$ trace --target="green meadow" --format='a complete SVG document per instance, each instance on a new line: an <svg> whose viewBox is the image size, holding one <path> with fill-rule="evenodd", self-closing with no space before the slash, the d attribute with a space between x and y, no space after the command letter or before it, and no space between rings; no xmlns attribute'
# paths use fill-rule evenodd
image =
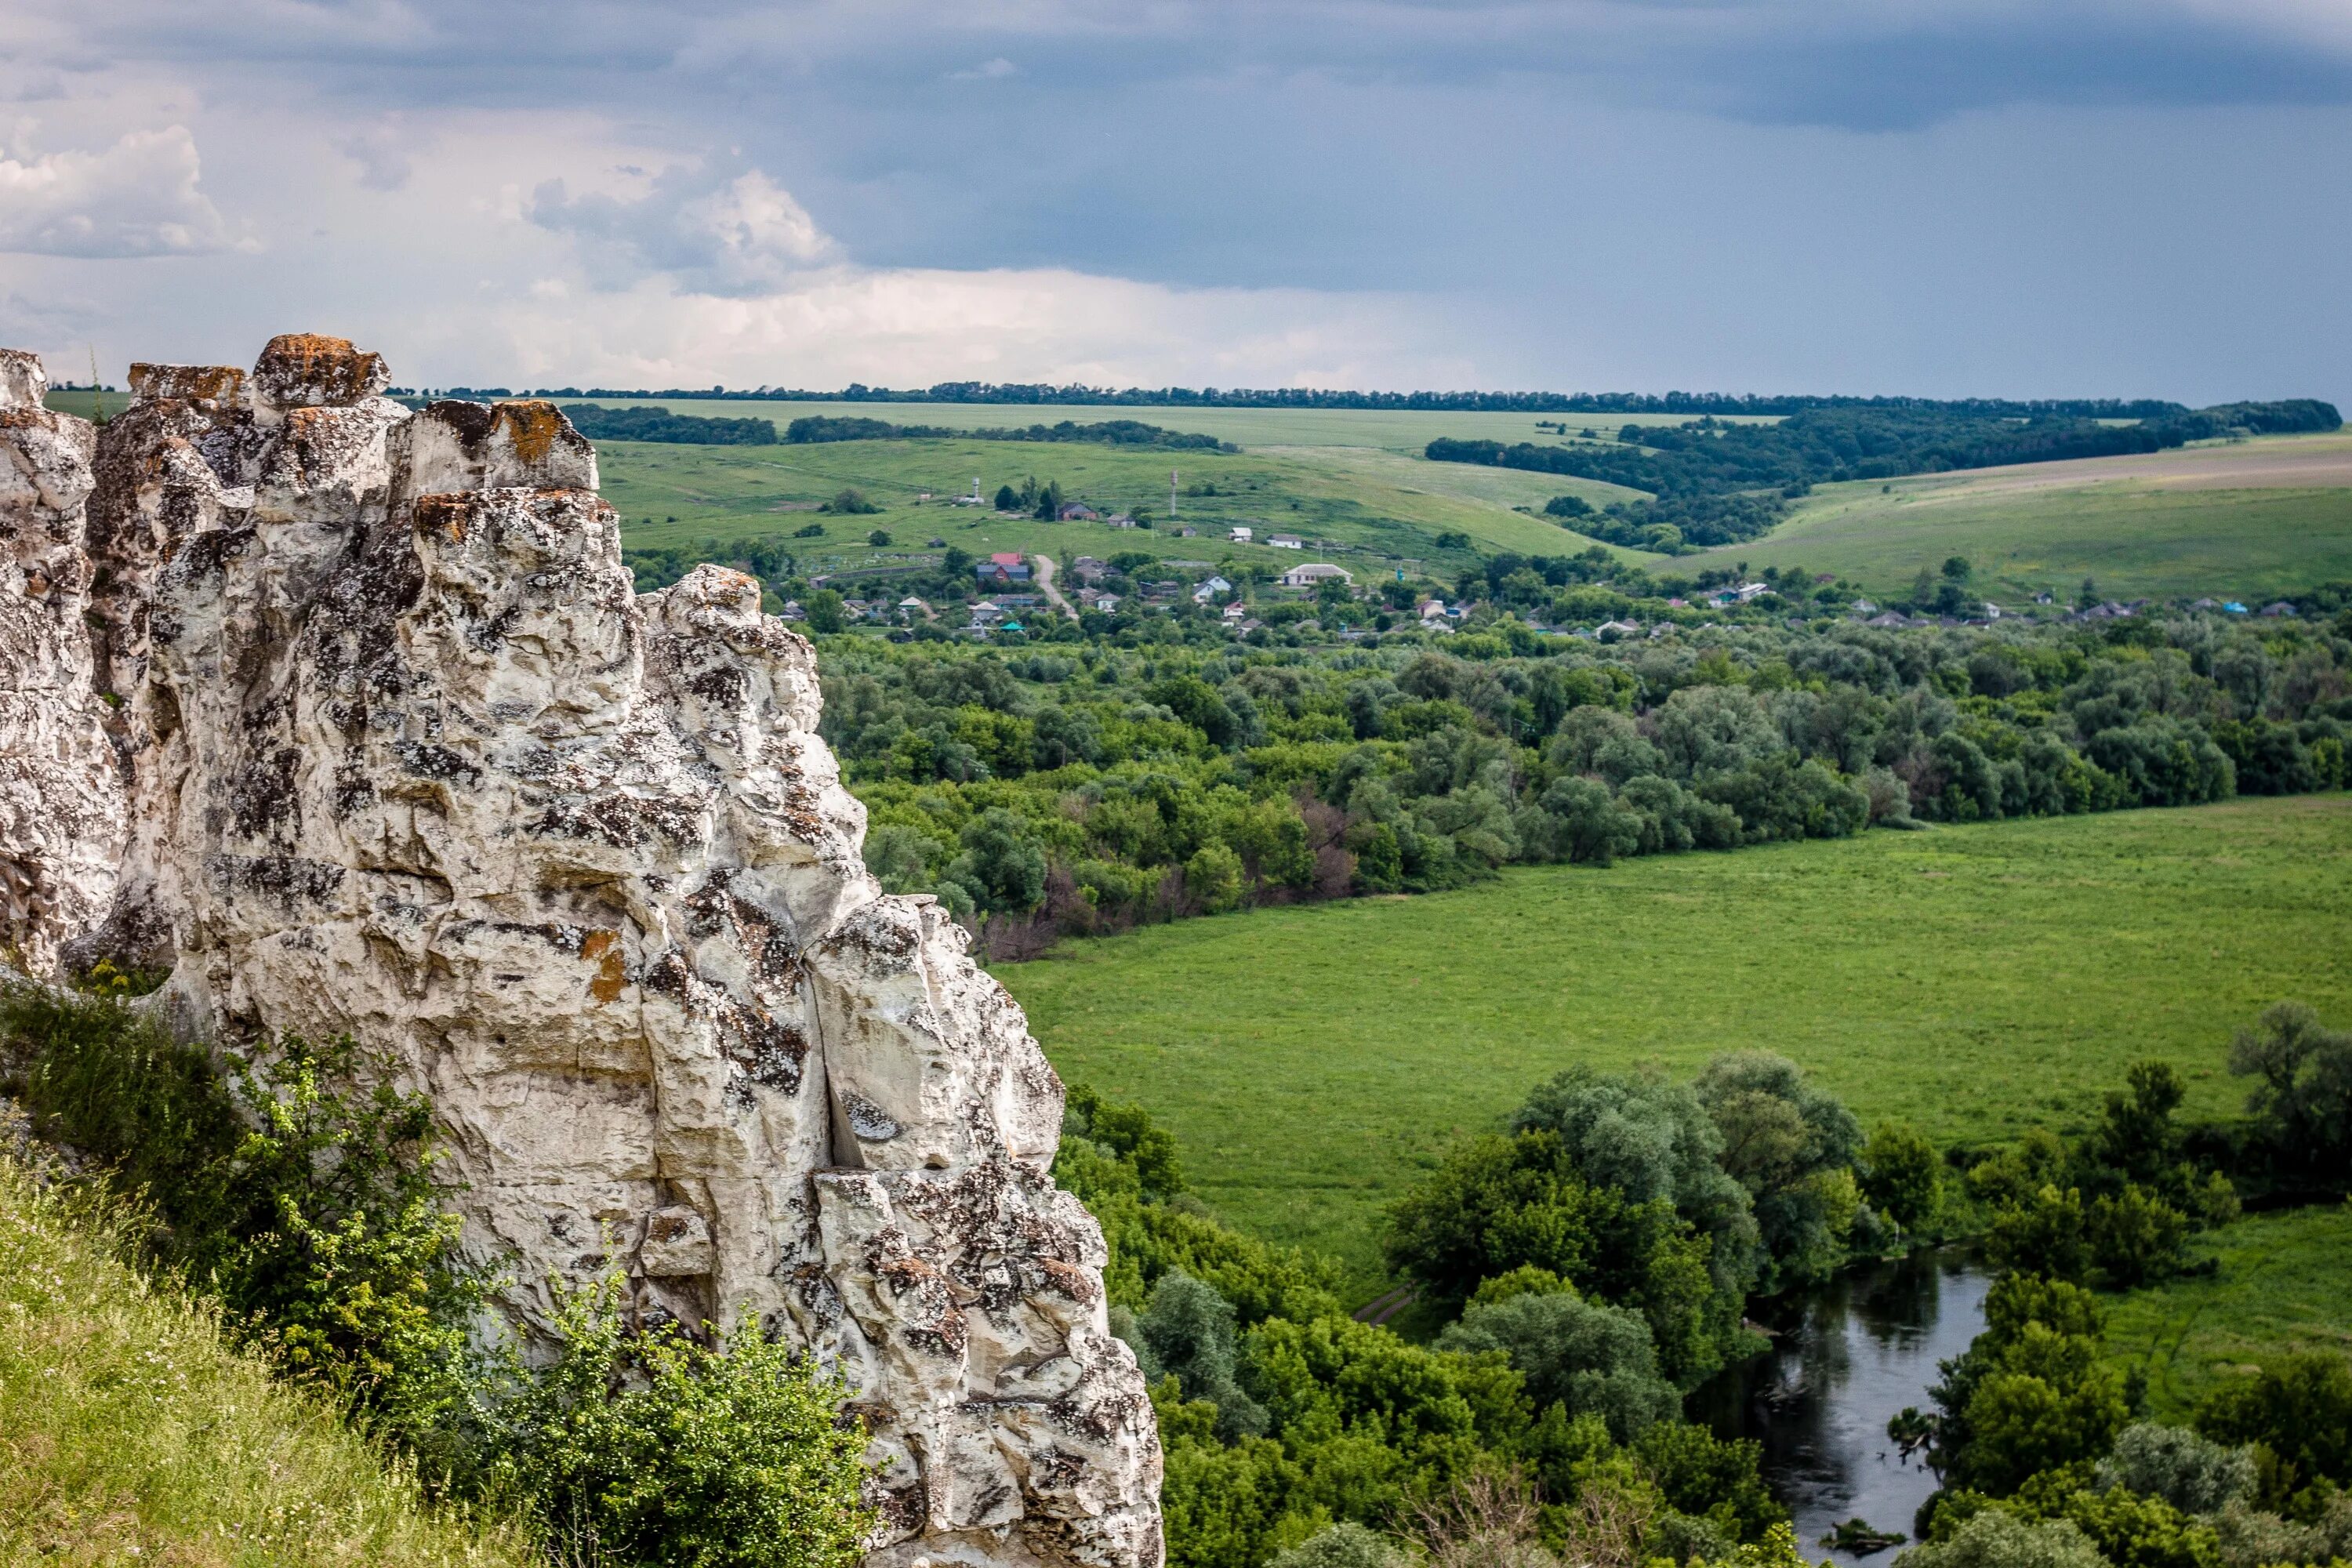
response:
<svg viewBox="0 0 2352 1568"><path fill-rule="evenodd" d="M1340 1257L1367 1292L1378 1279L1377 1215L1459 1132L1495 1125L1538 1080L1574 1063L1689 1075L1718 1050L1759 1047L1796 1058L1870 1122L1906 1118L1943 1142L2000 1141L2032 1124L2079 1124L2134 1059L2168 1058L2189 1079L2194 1112L2230 1113L2243 1096L2223 1068L2229 1036L2273 1000L2299 997L2336 1020L2352 1017L2352 797L2337 795L2009 823L1636 860L1608 868L1523 868L1463 892L1270 909L1066 944L1046 959L997 969L1064 1077L1146 1105L1181 1137L1192 1184L1223 1215L1252 1231Z"/></svg>
<svg viewBox="0 0 2352 1568"><path fill-rule="evenodd" d="M2120 459L2099 459L1822 487L1766 538L1681 559L1675 567L1796 565L1842 574L1882 594L1899 594L1918 572L1958 553L1973 563L1980 588L1997 599L2048 589L2070 603L2085 576L2110 598L2210 596L2254 601L2352 576L2352 432L2322 436L2282 437Z"/></svg>
<svg viewBox="0 0 2352 1568"><path fill-rule="evenodd" d="M1039 551L1061 560L1136 548L1173 559L1257 559L1279 570L1302 556L1262 542L1275 531L1301 537L1319 558L1371 569L1408 562L1458 571L1480 552L1572 553L1594 542L1512 506L1539 506L1559 486L1528 475L1499 487L1494 471L1424 462L1363 449L1342 449L1334 464L1295 451L1239 453L1138 451L1088 443L1024 443L931 439L744 447L699 447L612 441L597 443L603 493L624 515L626 542L640 548L821 531L791 545L810 572L885 563L937 538L981 555L992 551ZM1045 522L950 502L979 479L984 496L1030 477L1060 482L1065 496L1105 513L1147 507L1155 527L1123 531L1099 522ZM874 515L820 515L810 509L851 488L883 510ZM1234 525L1252 526L1260 542L1234 547L1226 539ZM1439 548L1440 534L1462 533L1471 543ZM1179 474L1175 517L1170 514L1170 470ZM866 543L876 528L893 536L882 550Z"/></svg>
<svg viewBox="0 0 2352 1568"><path fill-rule="evenodd" d="M2217 1382L2285 1353L2317 1349L2352 1354L2352 1205L2337 1204L2254 1215L2191 1241L2192 1256L2215 1263L2215 1273L2137 1290L2108 1302L2107 1352L2111 1357L2147 1374L2151 1415L2175 1420L2188 1415Z"/></svg>

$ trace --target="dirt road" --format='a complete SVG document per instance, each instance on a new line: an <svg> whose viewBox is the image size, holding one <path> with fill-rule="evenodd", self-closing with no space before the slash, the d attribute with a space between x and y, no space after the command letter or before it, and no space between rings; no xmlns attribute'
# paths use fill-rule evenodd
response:
<svg viewBox="0 0 2352 1568"><path fill-rule="evenodd" d="M1033 552L1031 558L1034 565L1036 584L1045 600L1069 619L1075 621L1079 618L1078 611L1053 586L1056 564L1050 557Z"/></svg>

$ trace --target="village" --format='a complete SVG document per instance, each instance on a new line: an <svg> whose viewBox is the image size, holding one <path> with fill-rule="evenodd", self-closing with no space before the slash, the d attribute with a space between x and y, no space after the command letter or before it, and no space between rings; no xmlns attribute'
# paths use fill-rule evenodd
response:
<svg viewBox="0 0 2352 1568"><path fill-rule="evenodd" d="M1953 591L1930 598L1927 572L1907 605L1885 607L1832 575L1767 570L1757 579L1738 572L1690 593L1652 597L1607 593L1608 613L1562 616L1564 602L1531 603L1527 594L1484 592L1474 575L1451 593L1423 562L1381 563L1380 574L1313 559L1285 566L1264 557L1268 549L1306 554L1324 542L1236 524L1216 541L1190 526L1163 530L1218 560L1159 555L1139 548L1076 555L1066 562L1037 552L997 551L978 558L934 536L929 553L903 556L904 563L845 570L809 578L811 604L792 597L774 606L784 619L869 628L900 641L932 637L996 643L1139 630L1154 618L1219 630L1256 646L1347 643L1402 635L1436 637L1508 626L1511 634L1613 643L1708 627L1766 622L1797 627L1819 624L1826 615L1879 631L1991 626L2003 620L2086 624L2134 617L2152 601L2102 599L2087 581L2072 605L2045 590L2015 608ZM2170 606L2222 617L2293 617L2294 605L2279 600L2254 609L2241 601L2207 596ZM1150 522L1072 501L1057 507L1053 521L1119 531L1150 528ZM976 492L952 503L982 505Z"/></svg>

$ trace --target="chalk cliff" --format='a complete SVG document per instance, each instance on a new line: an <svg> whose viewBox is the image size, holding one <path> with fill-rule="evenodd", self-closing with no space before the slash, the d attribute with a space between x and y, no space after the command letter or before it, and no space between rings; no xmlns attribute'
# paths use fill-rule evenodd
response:
<svg viewBox="0 0 2352 1568"><path fill-rule="evenodd" d="M55 969L63 942L91 925L109 907L125 831L123 792L93 681L93 647L88 627L93 569L86 549L86 503L92 489L93 428L88 422L44 408L47 377L34 355L0 349L0 950L34 973Z"/></svg>
<svg viewBox="0 0 2352 1568"><path fill-rule="evenodd" d="M962 931L930 900L883 895L860 861L864 817L815 730L820 697L810 646L761 611L754 580L708 565L663 593L635 595L590 447L549 404L392 403L382 361L334 338L279 337L253 369L136 366L133 407L90 437L65 422L0 428L56 476L36 504L0 490L21 582L38 533L71 593L0 633L58 649L47 730L5 708L7 858L43 887L42 942L89 926L71 955L170 964L169 1006L215 1038L348 1032L387 1051L441 1120L470 1248L504 1259L518 1321L544 1323L543 1275L582 1279L609 1245L625 1252L642 1313L761 1328L811 1348L848 1379L872 1435L886 1524L872 1560L1158 1568L1157 1431L1132 1354L1107 1331L1099 1227L1049 1180L1064 1095L1013 1001L968 959ZM19 772L36 798L89 805L37 843L20 838Z"/></svg>

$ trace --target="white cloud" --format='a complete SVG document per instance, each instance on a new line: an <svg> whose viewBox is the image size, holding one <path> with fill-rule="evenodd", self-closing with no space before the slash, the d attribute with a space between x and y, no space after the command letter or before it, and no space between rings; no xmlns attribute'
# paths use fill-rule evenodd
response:
<svg viewBox="0 0 2352 1568"><path fill-rule="evenodd" d="M221 214L199 187L200 163L194 139L184 125L158 131L131 132L101 153L69 151L42 155L25 149L0 153L0 250L84 258L126 258L202 254L231 248L234 242Z"/></svg>
<svg viewBox="0 0 2352 1568"><path fill-rule="evenodd" d="M576 297L551 288L490 309L486 319L440 342L418 345L417 375L454 380L476 364L528 381L649 387L687 384L835 386L856 381L906 386L954 379L1078 382L1097 384L1356 385L1470 384L1478 379L1444 313L1422 298L1283 289L1184 289L1054 268L967 270L835 267L803 273L790 286L756 296L725 297L685 291L655 279L621 292Z"/></svg>
<svg viewBox="0 0 2352 1568"><path fill-rule="evenodd" d="M1011 61L1000 56L987 60L971 68L951 73L951 80L999 79L1017 74L1018 68Z"/></svg>
<svg viewBox="0 0 2352 1568"><path fill-rule="evenodd" d="M533 194L526 213L532 223L576 239L592 279L606 289L626 288L651 273L667 274L688 291L730 297L758 294L835 257L838 248L793 196L756 168L726 178L688 165L667 168L638 194L572 193L562 179L543 183Z"/></svg>

